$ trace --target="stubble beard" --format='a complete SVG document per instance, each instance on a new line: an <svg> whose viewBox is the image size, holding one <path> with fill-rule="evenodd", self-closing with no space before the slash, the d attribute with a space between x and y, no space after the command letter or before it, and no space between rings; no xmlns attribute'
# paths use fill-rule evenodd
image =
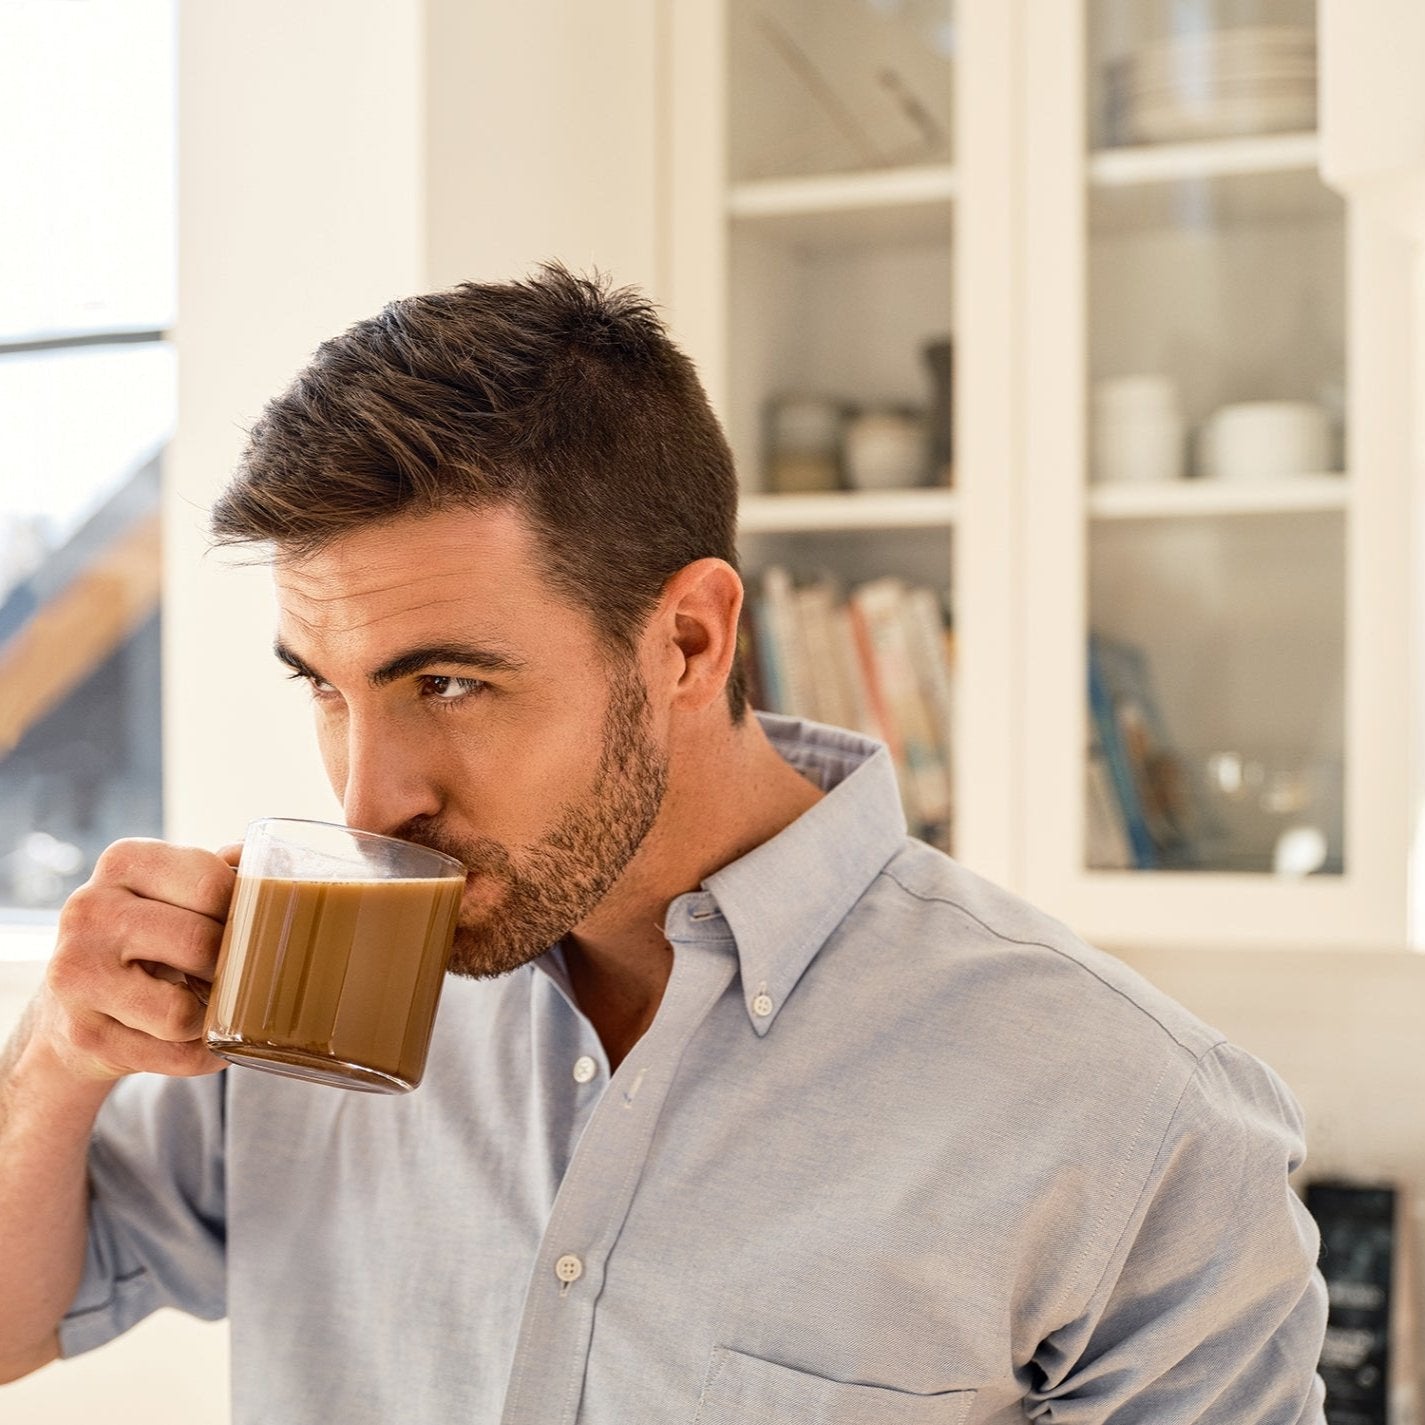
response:
<svg viewBox="0 0 1425 1425"><path fill-rule="evenodd" d="M484 837L466 843L445 835L438 824L410 824L397 835L449 854L500 889L490 905L457 924L449 972L471 978L497 978L535 959L588 917L627 867L645 839L661 808L667 785L667 759L653 739L646 688L632 664L613 673L599 764L589 793L565 804L553 829L517 856L501 843Z"/></svg>

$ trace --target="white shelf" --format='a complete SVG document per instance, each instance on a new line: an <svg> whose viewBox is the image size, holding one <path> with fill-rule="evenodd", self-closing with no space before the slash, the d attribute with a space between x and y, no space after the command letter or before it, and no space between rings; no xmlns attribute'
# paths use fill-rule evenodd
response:
<svg viewBox="0 0 1425 1425"><path fill-rule="evenodd" d="M925 488L879 492L840 492L800 495L748 495L741 500L739 531L743 534L909 528L953 527L958 513L958 496L954 490Z"/></svg>
<svg viewBox="0 0 1425 1425"><path fill-rule="evenodd" d="M1322 182L1319 173L1320 143L1314 132L1095 151L1088 159L1091 228L1096 235L1212 225L1224 232L1237 227L1282 224L1300 231L1319 221L1341 221L1342 198Z"/></svg>
<svg viewBox="0 0 1425 1425"><path fill-rule="evenodd" d="M1173 144L1150 145L1096 150L1089 158L1088 179L1094 186L1115 187L1237 175L1318 171L1320 143L1315 131Z"/></svg>
<svg viewBox="0 0 1425 1425"><path fill-rule="evenodd" d="M1088 493L1088 511L1093 518L1104 520L1230 516L1344 511L1348 506L1349 482L1339 473L1320 473L1253 483L1228 483L1204 479L1139 484L1123 483L1092 485Z"/></svg>
<svg viewBox="0 0 1425 1425"><path fill-rule="evenodd" d="M732 185L727 198L727 215L743 232L754 232L788 241L821 244L895 240L949 240L957 182L955 170L946 164L803 177L746 181Z"/></svg>
<svg viewBox="0 0 1425 1425"><path fill-rule="evenodd" d="M771 218L801 214L824 214L953 202L957 187L954 169L948 166L932 165L803 177L744 181L732 186L729 196L729 215L735 219Z"/></svg>

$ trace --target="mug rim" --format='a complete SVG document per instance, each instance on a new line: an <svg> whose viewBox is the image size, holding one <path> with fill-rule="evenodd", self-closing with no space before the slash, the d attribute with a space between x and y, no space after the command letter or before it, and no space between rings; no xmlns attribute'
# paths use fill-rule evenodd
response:
<svg viewBox="0 0 1425 1425"><path fill-rule="evenodd" d="M283 816L265 816L253 819L248 826L249 834L254 828L278 825L307 826L317 826L342 832L350 836L371 842L391 844L416 850L447 864L459 872L462 881L468 873L466 865L457 858L424 844L319 819ZM390 879L415 879L395 877Z"/></svg>

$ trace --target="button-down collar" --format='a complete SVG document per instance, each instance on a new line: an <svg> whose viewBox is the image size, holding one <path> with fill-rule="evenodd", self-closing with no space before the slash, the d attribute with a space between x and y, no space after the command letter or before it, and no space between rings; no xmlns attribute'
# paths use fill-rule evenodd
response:
<svg viewBox="0 0 1425 1425"><path fill-rule="evenodd" d="M757 717L776 751L827 794L776 836L704 879L703 890L678 897L670 906L664 929L671 944L731 936L739 959L742 993L750 1021L759 1035L766 1034L816 952L903 843L906 827L891 756L883 745L856 734L795 719L759 713Z"/></svg>

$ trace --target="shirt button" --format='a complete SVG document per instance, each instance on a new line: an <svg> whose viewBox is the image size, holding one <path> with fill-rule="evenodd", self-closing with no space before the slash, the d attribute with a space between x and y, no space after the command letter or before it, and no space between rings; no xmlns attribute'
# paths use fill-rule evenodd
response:
<svg viewBox="0 0 1425 1425"><path fill-rule="evenodd" d="M597 1073L597 1063L591 1056L580 1056L573 1065L573 1077L576 1083L586 1084L592 1081Z"/></svg>
<svg viewBox="0 0 1425 1425"><path fill-rule="evenodd" d="M773 1000L766 993L759 993L752 1002L752 1009L754 1014L760 1017L766 1017L772 1013L774 1006Z"/></svg>
<svg viewBox="0 0 1425 1425"><path fill-rule="evenodd" d="M578 1256L571 1254L565 1254L559 1258L555 1264L555 1273L559 1280L567 1284L572 1283L580 1278L583 1272L583 1263Z"/></svg>

